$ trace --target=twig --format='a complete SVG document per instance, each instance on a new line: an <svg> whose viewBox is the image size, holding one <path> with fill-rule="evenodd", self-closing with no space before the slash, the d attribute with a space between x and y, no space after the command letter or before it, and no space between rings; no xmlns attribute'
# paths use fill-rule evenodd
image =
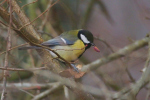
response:
<svg viewBox="0 0 150 100"><path fill-rule="evenodd" d="M7 70L4 70L3 81L3 90L1 96L1 100L5 100L6 95L7 93L6 92L6 88L7 78L7 74L8 74ZM4 68L7 68L8 66L8 52L6 52L5 59ZM8 48L8 40L7 42L7 50Z"/></svg>
<svg viewBox="0 0 150 100"><path fill-rule="evenodd" d="M34 97L32 100L38 100L43 98L48 95L52 92L60 88L61 87L63 86L59 83L54 85L51 87L51 88L35 96Z"/></svg>
<svg viewBox="0 0 150 100"><path fill-rule="evenodd" d="M55 85L56 84L58 84L58 82L53 82L55 83L40 83L42 84L36 83L9 83L7 84L7 88L11 90L10 91L14 89L12 88L20 88L26 90L39 89L49 88ZM2 87L3 85L4 84L0 84L0 87ZM2 88L0 88L0 89L1 89Z"/></svg>
<svg viewBox="0 0 150 100"><path fill-rule="evenodd" d="M150 20L150 17L145 17L145 19Z"/></svg>
<svg viewBox="0 0 150 100"><path fill-rule="evenodd" d="M100 75L102 79L105 83L107 85L113 89L113 90L117 91L121 89L122 88L118 85L117 85L116 81L113 80L109 75L102 71L100 71L96 73L99 77Z"/></svg>
<svg viewBox="0 0 150 100"><path fill-rule="evenodd" d="M35 73L42 76L47 77L49 79L51 79L59 82L64 85L74 88L78 89L79 90L86 91L84 92L90 93L97 96L103 96L104 94L102 90L97 88L86 85L83 85L79 83L77 83L74 81L70 79L62 77L49 71L36 71ZM111 92L108 94L113 94Z"/></svg>
<svg viewBox="0 0 150 100"><path fill-rule="evenodd" d="M126 88L122 91L121 91L118 93L114 94L114 98L117 99L119 98L119 100L134 100L130 98L132 98L135 97L140 90L145 86L146 86L147 83L150 82L150 77L149 79L150 73L150 64L149 66L146 71L145 71L141 77L136 83L131 85L127 88Z"/></svg>
<svg viewBox="0 0 150 100"><path fill-rule="evenodd" d="M149 54L145 63L145 65L143 69L142 68L142 72L146 72L145 71L149 65L150 63L150 51L149 52ZM150 42L149 43L149 50L150 50ZM150 37L149 36L149 38L150 38Z"/></svg>
<svg viewBox="0 0 150 100"><path fill-rule="evenodd" d="M9 27L9 26L5 24L5 23L0 20L0 23L5 26L8 27Z"/></svg>
<svg viewBox="0 0 150 100"><path fill-rule="evenodd" d="M1 4L0 2L0 6L4 4L7 0L4 0Z"/></svg>
<svg viewBox="0 0 150 100"><path fill-rule="evenodd" d="M110 22L111 22L112 24L113 20L110 15L108 11L106 6L105 5L102 0L93 0L96 1L100 8L103 13L109 21Z"/></svg>
<svg viewBox="0 0 150 100"><path fill-rule="evenodd" d="M41 30L36 31L41 34L45 34L52 38L53 36L50 34Z"/></svg>
<svg viewBox="0 0 150 100"><path fill-rule="evenodd" d="M64 86L63 85L64 93L66 100L70 100L68 87Z"/></svg>
<svg viewBox="0 0 150 100"><path fill-rule="evenodd" d="M114 51L110 45L108 44L110 43L108 43L104 40L100 38L96 37L93 37L96 39L102 42L110 49L113 54L114 52Z"/></svg>
<svg viewBox="0 0 150 100"><path fill-rule="evenodd" d="M66 5L63 1L60 1L59 5L60 3L60 7L61 5L62 7L64 10L64 11L68 17L72 22L70 23L73 25L70 25L74 28L78 28L76 27L77 23L76 25L77 21L77 17L74 13L74 11L72 11L70 7Z"/></svg>
<svg viewBox="0 0 150 100"><path fill-rule="evenodd" d="M45 69L47 68L45 67L34 68L26 69L14 68L8 68L0 67L1 71L2 70L15 71L32 71Z"/></svg>
<svg viewBox="0 0 150 100"><path fill-rule="evenodd" d="M24 5L20 8L22 9L26 6L37 2L39 0L36 0L32 2Z"/></svg>
<svg viewBox="0 0 150 100"><path fill-rule="evenodd" d="M4 23L5 22L0 21L1 24L7 27L8 27L10 26ZM10 28L13 30L19 30L12 27Z"/></svg>
<svg viewBox="0 0 150 100"><path fill-rule="evenodd" d="M80 22L82 22L78 25L81 25L78 27L83 28L84 27L87 21L90 16L90 14L94 5L95 1L96 0L91 0L88 5L87 10L86 9L85 13Z"/></svg>
<svg viewBox="0 0 150 100"><path fill-rule="evenodd" d="M97 69L99 67L105 64L121 57L125 56L125 55L130 53L134 51L147 45L149 40L146 36L145 38L144 38L133 43L127 46L112 54L106 57L104 57L93 62L87 65L83 66L83 69L82 67L81 71L85 71Z"/></svg>
<svg viewBox="0 0 150 100"><path fill-rule="evenodd" d="M128 75L132 82L135 82L135 80L132 76L130 72L126 66L126 71Z"/></svg>
<svg viewBox="0 0 150 100"><path fill-rule="evenodd" d="M106 88L106 84L103 83L95 73L91 72L90 74L94 83L98 83L99 89L100 87L105 94L104 95L104 96L106 100L111 100L110 94L108 93L110 93L107 87Z"/></svg>
<svg viewBox="0 0 150 100"><path fill-rule="evenodd" d="M26 44L23 44L10 48L8 51L10 51L17 48L28 44L29 43L24 43ZM0 53L0 55L1 55L7 52L7 51L4 51Z"/></svg>
<svg viewBox="0 0 150 100"><path fill-rule="evenodd" d="M26 24L19 28L20 31L23 27L24 27L31 24L40 17L45 13L53 6L60 0L58 0L54 3L47 9L43 12L37 17L32 21L31 22Z"/></svg>
<svg viewBox="0 0 150 100"><path fill-rule="evenodd" d="M34 97L34 95L25 90L17 88L19 89L17 90L19 90L26 93L27 94L33 97Z"/></svg>
<svg viewBox="0 0 150 100"><path fill-rule="evenodd" d="M5 68L7 68L9 63L8 62L8 51L11 47L11 30L12 18L12 14L11 16L12 12L12 9L11 0L9 0L9 3L10 7L9 5L10 9L10 15L9 26L8 31L7 44L6 51L7 51L5 56L4 67ZM3 84L3 89L1 97L1 100L5 100L7 92L6 91L7 77L8 71L6 70L4 70Z"/></svg>
<svg viewBox="0 0 150 100"><path fill-rule="evenodd" d="M127 90L129 91L125 93L125 92L115 94L114 97L115 95L118 99L119 97L119 100L125 100L123 99L129 100L133 100L139 91L150 82L150 77L149 79L150 73L150 62L148 61L149 62L148 65L147 69L145 71L142 75L140 79L134 84L130 85L130 87L125 89L126 90ZM150 56L150 49L149 49L148 60ZM150 48L150 40L149 42L148 40L149 47ZM122 94L123 93L125 94Z"/></svg>
<svg viewBox="0 0 150 100"><path fill-rule="evenodd" d="M20 73L19 72L18 70L17 72L16 72L18 76L18 79L22 85L22 82L23 84Z"/></svg>
<svg viewBox="0 0 150 100"><path fill-rule="evenodd" d="M120 61L126 69L126 71L129 77L132 81L132 82L136 82L135 81L130 72L128 69L128 67L125 62L121 59L119 59ZM97 39L102 42L110 49L113 54L114 52L114 51L112 47L104 40L100 38L96 37L93 38Z"/></svg>
<svg viewBox="0 0 150 100"><path fill-rule="evenodd" d="M47 7L48 10L43 21L42 22L41 26L40 24L39 30L43 30L44 27L48 19L50 14L49 13L50 8L49 7L51 6L52 2L52 0L50 0Z"/></svg>
<svg viewBox="0 0 150 100"><path fill-rule="evenodd" d="M147 94L145 100L149 100L150 96L150 84L149 82L148 87Z"/></svg>
<svg viewBox="0 0 150 100"><path fill-rule="evenodd" d="M116 100L127 93L131 90L130 86L132 85L128 86L123 89L117 93L114 94L112 98L115 100ZM125 98L124 100L126 100ZM119 100L120 100L121 99L119 99Z"/></svg>
<svg viewBox="0 0 150 100"><path fill-rule="evenodd" d="M28 54L29 52L29 56L31 59L32 66L34 69L35 65L35 61L34 58L32 54L32 51L31 50L27 50Z"/></svg>

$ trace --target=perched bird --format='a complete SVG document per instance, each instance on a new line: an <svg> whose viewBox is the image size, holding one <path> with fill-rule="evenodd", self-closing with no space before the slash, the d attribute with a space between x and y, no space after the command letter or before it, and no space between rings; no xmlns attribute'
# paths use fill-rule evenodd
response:
<svg viewBox="0 0 150 100"><path fill-rule="evenodd" d="M55 38L42 43L41 45L48 47L52 49L56 50L57 53L63 58L67 61L69 62L73 62L82 56L82 55L86 50L92 46L93 46L95 51L100 52L100 51L95 45L93 42L93 37L92 33L87 30L81 29L79 30L73 30L65 32L64 32L60 35L56 37ZM41 49L42 47L33 46L30 46L26 47L22 47L19 49ZM49 51L53 57L57 57L53 52Z"/></svg>

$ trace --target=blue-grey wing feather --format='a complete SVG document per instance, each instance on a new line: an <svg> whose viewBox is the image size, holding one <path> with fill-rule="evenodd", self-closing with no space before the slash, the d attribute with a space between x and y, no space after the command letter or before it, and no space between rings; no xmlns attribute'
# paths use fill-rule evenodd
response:
<svg viewBox="0 0 150 100"><path fill-rule="evenodd" d="M62 45L66 45L62 39L58 37L53 39L52 39L42 43L42 45L49 46Z"/></svg>
<svg viewBox="0 0 150 100"><path fill-rule="evenodd" d="M77 36L75 36L69 33L69 32L65 32L63 33L59 36L55 38L42 43L42 45L48 46L52 46L61 45L61 46L68 45L73 45L76 40L78 39Z"/></svg>
<svg viewBox="0 0 150 100"><path fill-rule="evenodd" d="M59 37L52 39L42 43L42 45L48 46L52 46L61 45L61 46L68 45L73 45L75 41L72 41L68 39L63 38L63 39Z"/></svg>

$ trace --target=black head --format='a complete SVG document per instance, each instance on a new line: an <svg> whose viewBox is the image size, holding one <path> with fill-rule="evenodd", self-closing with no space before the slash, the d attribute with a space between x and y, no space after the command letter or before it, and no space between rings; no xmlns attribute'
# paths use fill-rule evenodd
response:
<svg viewBox="0 0 150 100"><path fill-rule="evenodd" d="M84 44L85 46L86 44L86 49L90 48L93 44L94 46L93 41L93 37L92 33L87 30L82 30L84 29L80 30L79 30L78 34L78 38L81 39Z"/></svg>
<svg viewBox="0 0 150 100"><path fill-rule="evenodd" d="M93 42L94 39L92 33L87 30L82 30L84 29L80 30L79 29L78 36L78 37L81 41L82 39L82 41L86 47L85 49L87 49L91 47L92 46L93 46L95 51L100 52L100 51L95 45Z"/></svg>

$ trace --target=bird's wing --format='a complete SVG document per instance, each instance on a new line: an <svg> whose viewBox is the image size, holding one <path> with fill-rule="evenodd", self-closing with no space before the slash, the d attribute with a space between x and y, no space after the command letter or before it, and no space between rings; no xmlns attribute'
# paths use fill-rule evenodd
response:
<svg viewBox="0 0 150 100"><path fill-rule="evenodd" d="M61 45L61 46L66 45L70 45L74 44L74 43L78 38L76 35L78 34L71 34L73 33L69 31L69 32L62 33L61 35L55 38L42 43L42 45L48 46L52 46Z"/></svg>

